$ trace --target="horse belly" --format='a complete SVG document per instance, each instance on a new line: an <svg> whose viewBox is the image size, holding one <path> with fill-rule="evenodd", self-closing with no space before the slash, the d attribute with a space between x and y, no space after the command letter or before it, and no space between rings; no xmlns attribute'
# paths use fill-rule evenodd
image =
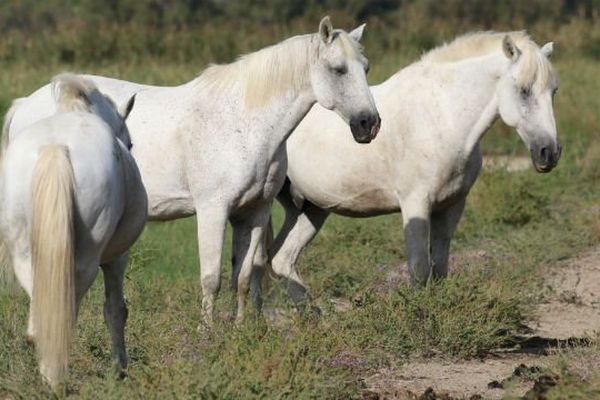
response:
<svg viewBox="0 0 600 400"><path fill-rule="evenodd" d="M399 211L399 203L395 194L383 187L369 186L362 183L353 183L341 180L337 181L336 185L327 187L322 185L317 186L309 185L297 185L292 179L292 192L307 200L321 208L337 214L353 217L366 217L397 212Z"/></svg>
<svg viewBox="0 0 600 400"><path fill-rule="evenodd" d="M168 135L163 133L175 130L170 125L160 126L160 124L152 125L146 117L131 115L138 118L128 122L133 144L131 152L138 166L144 186L148 196L148 219L153 220L170 220L190 216L195 214L194 202L188 186L185 158L180 149L177 135Z"/></svg>
<svg viewBox="0 0 600 400"><path fill-rule="evenodd" d="M345 199L327 209L337 214L352 217L368 217L385 214L397 212L399 211L398 201L394 199L387 191L380 189L374 189L362 192L354 196Z"/></svg>
<svg viewBox="0 0 600 400"><path fill-rule="evenodd" d="M157 190L151 192L149 188L148 203L148 220L163 221L188 217L195 214L195 208L193 199L190 193L182 191L167 193Z"/></svg>

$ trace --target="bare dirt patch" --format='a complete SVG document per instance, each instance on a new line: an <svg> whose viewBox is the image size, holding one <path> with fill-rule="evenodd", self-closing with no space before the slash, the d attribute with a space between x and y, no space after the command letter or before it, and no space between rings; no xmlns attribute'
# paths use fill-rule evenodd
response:
<svg viewBox="0 0 600 400"><path fill-rule="evenodd" d="M507 380L519 366L524 365L538 364L546 360L532 355L500 355L493 358L458 362L442 362L420 361L411 362L399 369L380 371L366 380L369 390L379 394L380 398L388 399L417 398L429 390L439 396L466 398L477 396L487 399L499 399L506 395L521 396L533 385L528 381L524 379Z"/></svg>
<svg viewBox="0 0 600 400"><path fill-rule="evenodd" d="M531 336L514 349L501 349L482 360L471 360L455 362L435 360L414 360L398 368L384 369L365 379L368 395L380 399L449 399L454 398L497 399L509 396L523 396L529 392L527 398L541 398L533 393L555 384L552 376L541 374L537 376L514 376L521 370L534 369L540 371L556 363L561 349L573 344L584 343L583 338L600 330L600 245L573 258L547 268L547 296L536 312L536 320L530 322ZM406 278L398 267L377 289L382 290ZM470 260L487 257L482 251L456 255L454 261L461 260L457 264L465 265Z"/></svg>
<svg viewBox="0 0 600 400"><path fill-rule="evenodd" d="M572 259L565 261L554 267L549 268L547 280L550 293L545 303L541 304L537 313L537 320L530 325L539 336L560 339L566 339L572 337L581 337L592 334L600 329L600 247L596 247Z"/></svg>

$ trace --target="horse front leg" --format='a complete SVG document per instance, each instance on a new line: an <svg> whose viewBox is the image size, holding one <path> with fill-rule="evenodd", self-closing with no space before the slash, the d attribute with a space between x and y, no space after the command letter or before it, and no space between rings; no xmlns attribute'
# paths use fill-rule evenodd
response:
<svg viewBox="0 0 600 400"><path fill-rule="evenodd" d="M451 240L453 236L463 212L465 205L465 198L463 198L443 211L433 213L431 221L431 256L433 264L433 278L437 279L441 279L446 277L448 273L448 263Z"/></svg>
<svg viewBox="0 0 600 400"><path fill-rule="evenodd" d="M235 234L234 239L235 259L233 280L237 283L237 301L238 299L236 322L240 323L244 320L245 305L245 301L249 291L251 278L253 274L255 256L259 247L263 245L264 237L268 225L270 214L270 202L255 209L250 213L245 214L232 219ZM254 306L260 309L261 303Z"/></svg>
<svg viewBox="0 0 600 400"><path fill-rule="evenodd" d="M219 206L197 205L197 223L198 241L200 256L200 269L202 292L203 292L202 305L205 322L210 325L212 323L214 315L214 303L220 288L221 279L223 242L228 215L227 207Z"/></svg>
<svg viewBox="0 0 600 400"><path fill-rule="evenodd" d="M100 264L103 271L105 291L104 318L111 337L112 352L117 372L120 377L124 377L128 362L125 343L125 328L128 315L128 310L125 301L123 289L123 282L128 259L128 251L111 262Z"/></svg>
<svg viewBox="0 0 600 400"><path fill-rule="evenodd" d="M411 279L412 286L421 287L426 285L431 275L430 248L429 242L430 236L430 207L428 203L423 200L425 197L411 199L402 204L402 210L404 225L405 240L409 270Z"/></svg>

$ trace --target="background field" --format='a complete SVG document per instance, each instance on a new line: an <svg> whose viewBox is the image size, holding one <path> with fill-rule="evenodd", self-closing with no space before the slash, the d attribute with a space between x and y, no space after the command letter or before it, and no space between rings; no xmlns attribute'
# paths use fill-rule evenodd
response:
<svg viewBox="0 0 600 400"><path fill-rule="evenodd" d="M567 259L600 242L600 25L600 3L594 0L470 1L285 1L165 0L57 1L10 0L0 3L0 112L4 113L13 98L26 95L62 70L84 71L155 84L177 84L194 78L209 62L227 62L244 53L300 33L315 31L321 15L331 14L334 26L349 29L361 22L368 21L364 44L372 66L369 81L377 84L425 51L466 31L486 29L511 30L527 28L538 43L555 40L554 63L561 81L555 108L564 153L557 169L547 176L534 173L533 168L511 175L503 169L485 170L474 187L453 244L453 276L429 290L413 291L398 274L405 260L400 214L360 221L333 216L301 258L299 268L324 315L321 319L296 318L278 282L271 283L266 304L268 317L236 327L230 322L234 303L228 289L230 268L228 262L218 305L219 321L212 331L198 325L200 320L200 288L194 219L150 224L134 248L125 286L130 312L127 341L130 358L129 379L120 382L113 377L108 336L102 317L103 289L99 278L83 304L67 389L69 396L85 398L358 398L375 395L366 391L365 379L384 368L397 368L413 359L458 360L486 357L492 350L516 344L535 314L536 307L549 293L542 276L559 261ZM0 399L46 397L50 394L37 375L34 351L25 341L27 301L23 291L2 287L0 291ZM589 367L586 377L579 376L567 361L548 367L561 378L548 396L589 398L600 389L600 371ZM500 122L484 138L486 155L528 155L515 133ZM598 349L595 336L586 341L588 351ZM276 223L281 221L281 210L275 206ZM229 243L224 258L229 261Z"/></svg>

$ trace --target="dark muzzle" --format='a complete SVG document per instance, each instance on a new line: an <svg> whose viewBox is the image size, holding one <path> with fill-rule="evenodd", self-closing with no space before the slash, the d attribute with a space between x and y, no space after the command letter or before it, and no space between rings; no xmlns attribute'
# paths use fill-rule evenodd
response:
<svg viewBox="0 0 600 400"><path fill-rule="evenodd" d="M377 135L380 129L381 124L381 120L378 114L363 112L350 120L350 127L355 141L359 143L370 143Z"/></svg>
<svg viewBox="0 0 600 400"><path fill-rule="evenodd" d="M562 153L562 146L557 142L547 142L549 143L536 144L531 147L531 156L536 172L545 173L549 172L556 167Z"/></svg>

